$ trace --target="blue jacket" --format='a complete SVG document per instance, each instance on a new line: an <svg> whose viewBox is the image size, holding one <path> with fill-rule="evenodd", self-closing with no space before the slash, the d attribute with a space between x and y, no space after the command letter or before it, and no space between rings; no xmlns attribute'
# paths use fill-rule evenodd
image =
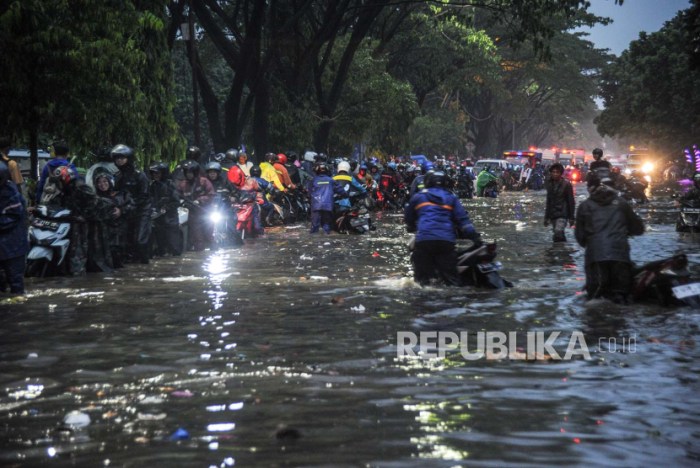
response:
<svg viewBox="0 0 700 468"><path fill-rule="evenodd" d="M328 175L318 175L309 183L308 190L311 201L311 211L333 211L334 193L341 195L345 193L342 187Z"/></svg>
<svg viewBox="0 0 700 468"><path fill-rule="evenodd" d="M24 199L20 194L15 184L11 181L7 181L4 185L0 187L0 260L6 260L25 255L29 251L28 235L25 221L26 215L26 208Z"/></svg>
<svg viewBox="0 0 700 468"><path fill-rule="evenodd" d="M74 164L70 163L68 160L61 158L55 158L49 160L46 164L42 170L39 182L36 189L36 196L35 198L37 205L40 201L44 186L49 175L51 173L57 168L61 166L68 166L72 168L77 175L77 170Z"/></svg>
<svg viewBox="0 0 700 468"><path fill-rule="evenodd" d="M357 181L353 176L346 174L338 174L332 178L343 188L343 195L337 198L336 203L339 206L345 208L352 208L352 203L350 199L350 193L355 193L365 195L367 192L364 186Z"/></svg>
<svg viewBox="0 0 700 468"><path fill-rule="evenodd" d="M416 242L438 240L443 241L456 242L456 230L461 231L462 236L469 238L477 235L467 213L455 195L439 187L432 187L420 191L412 197L405 209L405 220L409 232L416 232Z"/></svg>

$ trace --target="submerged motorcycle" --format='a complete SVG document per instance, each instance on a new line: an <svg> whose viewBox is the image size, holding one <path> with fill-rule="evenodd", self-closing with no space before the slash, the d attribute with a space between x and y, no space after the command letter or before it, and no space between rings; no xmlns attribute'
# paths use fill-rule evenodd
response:
<svg viewBox="0 0 700 468"><path fill-rule="evenodd" d="M464 285L495 289L501 289L505 287L512 287L512 283L502 278L499 273L502 268L502 264L495 260L497 248L496 242L474 242L470 247L463 249L458 249L458 264L457 269Z"/></svg>
<svg viewBox="0 0 700 468"><path fill-rule="evenodd" d="M65 266L64 262L70 245L70 234L72 217L70 210L64 208L56 209L50 209L44 205L39 205L29 228L30 250L27 256L26 276L36 276L41 277L58 272Z"/></svg>
<svg viewBox="0 0 700 468"><path fill-rule="evenodd" d="M685 254L677 254L672 257L648 263L634 270L634 283L633 296L636 301L650 301L664 306L685 305L700 309L700 280L692 278L688 269L688 261Z"/></svg>
<svg viewBox="0 0 700 468"><path fill-rule="evenodd" d="M700 233L700 202L696 200L680 200L680 207L679 216L676 225L676 232Z"/></svg>
<svg viewBox="0 0 700 468"><path fill-rule="evenodd" d="M354 234L363 234L367 232L376 230L376 226L373 225L370 215L367 201L370 197L362 198L351 197L353 204L350 209L340 210L335 213L334 229L339 233Z"/></svg>
<svg viewBox="0 0 700 468"><path fill-rule="evenodd" d="M461 286L473 286L488 289L501 289L514 286L511 282L506 280L501 277L499 272L502 268L502 264L495 260L497 248L496 242L487 242L477 241L467 248L457 248L457 269L461 282ZM415 238L412 238L408 245L409 251L413 251Z"/></svg>

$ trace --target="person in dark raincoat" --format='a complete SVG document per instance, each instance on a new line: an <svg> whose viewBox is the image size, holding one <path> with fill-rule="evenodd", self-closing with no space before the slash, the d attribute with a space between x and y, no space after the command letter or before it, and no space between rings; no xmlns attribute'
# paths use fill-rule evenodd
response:
<svg viewBox="0 0 700 468"><path fill-rule="evenodd" d="M586 291L589 299L604 298L621 303L627 303L633 286L632 267L628 237L644 234L644 223L624 198L620 197L617 191L607 185L613 182L609 178L600 179L595 172L591 172L588 181L590 197L579 205L576 215L575 235L578 243L585 248Z"/></svg>
<svg viewBox="0 0 700 468"><path fill-rule="evenodd" d="M404 217L408 232L416 232L415 245L412 257L414 269L414 281L425 286L432 278L438 278L447 285L459 286L460 282L457 270L456 238L459 232L460 237L475 240L480 239L467 213L456 196L447 190L449 182L444 172L436 171L427 173L425 180L425 188L414 195L405 209Z"/></svg>
<svg viewBox="0 0 700 468"><path fill-rule="evenodd" d="M152 227L151 218L152 203L149 188L150 182L146 174L136 168L135 154L133 149L123 144L118 144L110 151L113 161L119 170L115 177L115 187L117 191L124 191L128 192L136 206L127 220L128 240L127 253L133 253L135 260L145 264L149 263L150 251L149 253L151 231Z"/></svg>
<svg viewBox="0 0 700 468"><path fill-rule="evenodd" d="M126 257L128 220L135 208L133 201L129 193L125 191L117 191L115 188L114 178L109 174L105 173L100 173L95 178L94 186L99 199L105 207L103 211L105 213L104 220L104 226L107 233L107 243L112 259L112 268L122 268Z"/></svg>
<svg viewBox="0 0 700 468"><path fill-rule="evenodd" d="M550 176L545 183L547 193L544 226L553 225L553 242L564 242L566 239L565 234L565 230L567 222L573 227L575 216L575 204L573 188L570 182L562 177L564 170L563 165L556 163L549 167Z"/></svg>
<svg viewBox="0 0 700 468"><path fill-rule="evenodd" d="M198 251L202 251L209 245L211 238L206 209L210 205L214 198L215 192L211 183L207 178L200 174L200 166L196 161L186 160L181 164L183 179L178 181L176 186L180 195L189 211L188 222L188 238L193 250Z"/></svg>
<svg viewBox="0 0 700 468"><path fill-rule="evenodd" d="M29 249L26 220L26 203L14 182L10 180L11 176L9 168L4 162L0 160L0 267L5 275L0 274L0 292L5 292L8 282L11 294L25 294L24 281L25 257Z"/></svg>
<svg viewBox="0 0 700 468"><path fill-rule="evenodd" d="M169 177L169 166L163 162L157 162L148 167L151 179L149 190L153 204L153 225L152 238L155 249L154 254L160 256L167 254L178 256L182 254L184 248L182 235L180 231L178 208L181 202L179 193L173 182Z"/></svg>

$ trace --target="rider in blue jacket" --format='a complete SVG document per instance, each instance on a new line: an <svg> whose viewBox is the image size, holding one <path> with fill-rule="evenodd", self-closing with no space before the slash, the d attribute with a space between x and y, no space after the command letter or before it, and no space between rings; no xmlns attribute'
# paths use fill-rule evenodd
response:
<svg viewBox="0 0 700 468"><path fill-rule="evenodd" d="M316 175L309 185L308 188L311 204L311 233L317 233L321 225L326 234L330 233L331 228L334 198L334 194L343 195L345 192L341 185L335 181L330 176L330 171L325 163L320 163L315 166L314 171Z"/></svg>
<svg viewBox="0 0 700 468"><path fill-rule="evenodd" d="M447 190L448 179L443 171L435 171L426 175L425 188L414 195L405 209L405 220L408 232L416 232L414 250L412 256L414 271L414 280L422 285L426 284L433 278L437 278L448 285L458 286L460 283L457 271L457 257L455 246L457 237L477 240L479 236L470 220L468 215L456 196Z"/></svg>

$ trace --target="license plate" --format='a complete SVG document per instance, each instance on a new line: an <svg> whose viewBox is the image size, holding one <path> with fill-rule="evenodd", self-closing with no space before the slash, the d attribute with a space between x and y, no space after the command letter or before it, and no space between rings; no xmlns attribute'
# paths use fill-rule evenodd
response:
<svg viewBox="0 0 700 468"><path fill-rule="evenodd" d="M489 263L485 263L477 264L477 268L478 268L480 272L485 274L494 271L501 270L502 266L500 262L491 262Z"/></svg>
<svg viewBox="0 0 700 468"><path fill-rule="evenodd" d="M35 219L32 224L33 227L40 229L42 229L54 231L58 230L59 224L59 223L42 219Z"/></svg>
<svg viewBox="0 0 700 468"><path fill-rule="evenodd" d="M698 283L693 283L685 285L677 286L673 287L672 290L676 298L681 299L698 295L700 295L700 282L696 282Z"/></svg>

